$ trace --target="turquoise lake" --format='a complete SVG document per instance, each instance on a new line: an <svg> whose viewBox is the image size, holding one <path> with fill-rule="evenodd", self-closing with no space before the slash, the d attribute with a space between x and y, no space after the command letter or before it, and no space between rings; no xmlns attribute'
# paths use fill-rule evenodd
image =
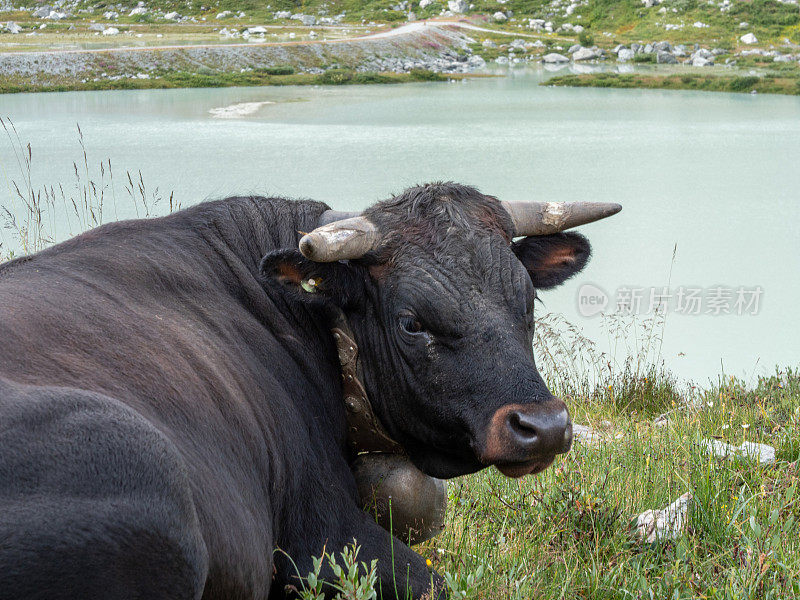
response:
<svg viewBox="0 0 800 600"><path fill-rule="evenodd" d="M647 317L651 297L670 296L661 350L668 366L682 378L705 384L724 371L754 382L757 375L774 372L775 366L800 366L800 218L800 97L642 90L571 89L540 86L542 71L518 69L505 76L456 83L379 86L243 88L0 95L0 116L12 118L23 144L31 143L33 188L62 184L68 194L75 181L73 162L83 163L76 124L82 129L91 179L100 180L99 161L112 160L118 218L136 216L125 189L127 171L164 199L152 210L164 214L170 192L183 206L228 195L253 193L320 199L339 209L358 209L416 183L447 179L468 184L505 200L620 202L625 208L618 216L580 229L593 242L594 256L586 270L557 290L543 293L539 312L560 313L604 349L610 345L600 316L590 314L590 302L639 300L641 317ZM24 181L8 140L0 138L0 204L19 211L11 181ZM68 234L63 211L55 211L58 237ZM0 240L8 249L17 243L10 229L2 229ZM688 302L689 293L700 296L699 315ZM106 219L116 211L106 203Z"/></svg>

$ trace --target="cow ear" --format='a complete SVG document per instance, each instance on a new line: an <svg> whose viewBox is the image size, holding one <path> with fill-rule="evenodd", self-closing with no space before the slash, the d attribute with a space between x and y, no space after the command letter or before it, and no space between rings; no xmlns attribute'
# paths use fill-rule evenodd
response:
<svg viewBox="0 0 800 600"><path fill-rule="evenodd" d="M267 284L279 285L295 295L297 299L311 303L321 303L332 302L341 308L352 305L360 295L361 278L357 272L358 268L348 263L341 262L321 263L308 260L297 249L280 249L263 256L260 266L261 279Z"/></svg>
<svg viewBox="0 0 800 600"><path fill-rule="evenodd" d="M589 260L591 253L591 248L587 239L580 234L572 232L566 233L561 232L553 235L527 237L512 244L512 250L528 271L535 288L545 290L553 288L559 285L582 270Z"/></svg>

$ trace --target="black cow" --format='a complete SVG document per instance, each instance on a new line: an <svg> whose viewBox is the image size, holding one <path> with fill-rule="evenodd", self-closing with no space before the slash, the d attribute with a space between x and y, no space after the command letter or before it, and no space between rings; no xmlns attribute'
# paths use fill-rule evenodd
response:
<svg viewBox="0 0 800 600"><path fill-rule="evenodd" d="M572 432L564 403L552 397L535 368L531 345L535 291L556 286L583 268L591 250L582 235L557 231L604 215L557 205L505 205L466 186L435 184L413 188L348 220L318 202L242 196L204 203L166 217L108 224L38 253L0 265L0 599L258 599L282 597L296 573L279 548L292 557L302 575L312 570L310 558L357 540L364 559L378 558L383 597L437 597L442 583L417 554L385 532L360 507L346 447L346 421L332 321L343 312L362 351L364 383L379 421L421 470L436 477L454 477L494 465L511 477L539 471L570 446ZM545 234L512 242L514 235Z"/></svg>

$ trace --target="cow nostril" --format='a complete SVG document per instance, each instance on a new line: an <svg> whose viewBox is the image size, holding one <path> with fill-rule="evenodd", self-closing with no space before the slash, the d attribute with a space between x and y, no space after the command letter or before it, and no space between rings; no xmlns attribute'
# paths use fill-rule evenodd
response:
<svg viewBox="0 0 800 600"><path fill-rule="evenodd" d="M516 411L514 411L508 414L508 426L513 435L521 442L527 444L536 442L539 433L538 428L529 415Z"/></svg>

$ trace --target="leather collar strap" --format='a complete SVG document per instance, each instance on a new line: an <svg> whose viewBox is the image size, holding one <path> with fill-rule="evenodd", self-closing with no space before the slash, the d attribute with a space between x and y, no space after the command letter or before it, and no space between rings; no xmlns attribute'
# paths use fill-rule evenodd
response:
<svg viewBox="0 0 800 600"><path fill-rule="evenodd" d="M375 415L365 389L360 379L360 362L358 356L359 350L350 327L342 316L331 330L337 348L342 374L342 387L348 427L347 438L348 446L354 454L369 452L381 452L393 454L404 454L402 447L392 439Z"/></svg>

